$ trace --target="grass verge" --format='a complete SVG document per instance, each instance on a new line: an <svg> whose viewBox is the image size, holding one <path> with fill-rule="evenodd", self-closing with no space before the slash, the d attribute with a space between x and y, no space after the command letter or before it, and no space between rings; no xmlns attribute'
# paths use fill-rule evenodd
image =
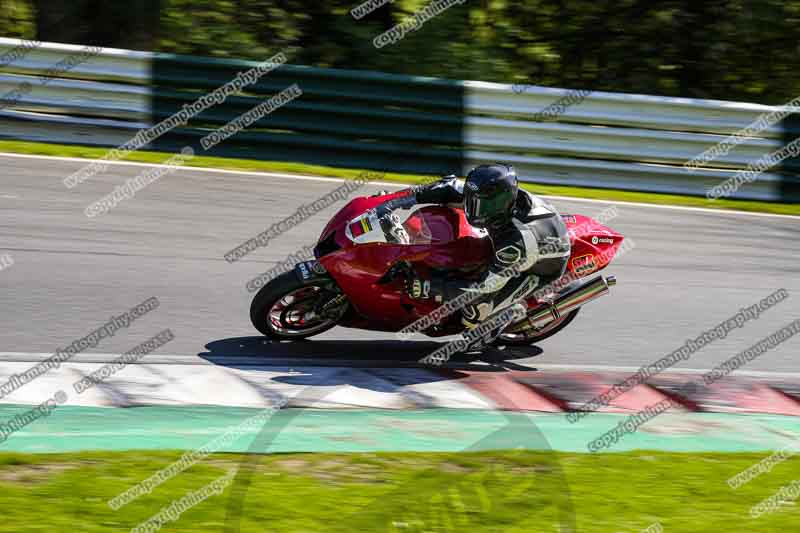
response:
<svg viewBox="0 0 800 533"><path fill-rule="evenodd" d="M559 186L539 184L523 184L524 188L537 194L586 198L614 201L621 201L745 211L790 215L800 215L800 204L789 204L753 201L722 199L714 201L699 197L594 188ZM249 171L289 173L355 179L364 170L340 168L289 162L265 161L203 156L196 156L185 166ZM95 159L100 158L108 152L107 148L0 140L0 152ZM174 154L146 151L138 151L130 154L125 160L148 163L162 163ZM429 176L393 173L387 173L383 180L393 182L413 184L431 180Z"/></svg>
<svg viewBox="0 0 800 533"><path fill-rule="evenodd" d="M259 456L214 454L114 512L106 502L178 459L182 452L92 452L44 455L0 454L0 507L4 512L0 531L83 532L129 531L192 491L197 491L235 468L241 475L219 495L213 495L161 528L170 532L226 532L226 511L234 494L241 503L240 530L245 532L458 531L504 532L559 531L560 521L570 519L566 509L573 508L577 530L583 533L638 532L658 522L666 532L729 531L765 532L793 531L800 522L800 510L790 501L775 512L753 519L749 509L796 479L800 460L794 457L734 491L725 481L763 458L767 454L688 454L645 452L595 455L512 451L467 453L280 454Z"/></svg>

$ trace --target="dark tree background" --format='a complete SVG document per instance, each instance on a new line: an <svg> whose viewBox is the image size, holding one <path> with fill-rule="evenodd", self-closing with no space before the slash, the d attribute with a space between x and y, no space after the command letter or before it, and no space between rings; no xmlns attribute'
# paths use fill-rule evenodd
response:
<svg viewBox="0 0 800 533"><path fill-rule="evenodd" d="M338 68L365 69L417 75L640 93L749 101L778 104L800 96L800 0L490 0L469 0L446 11L397 43L376 51L371 39L427 4L427 0L396 0L358 22L348 13L360 0L0 0L0 35L34 37L45 40L202 55L262 59L288 46L297 47L295 63Z"/></svg>

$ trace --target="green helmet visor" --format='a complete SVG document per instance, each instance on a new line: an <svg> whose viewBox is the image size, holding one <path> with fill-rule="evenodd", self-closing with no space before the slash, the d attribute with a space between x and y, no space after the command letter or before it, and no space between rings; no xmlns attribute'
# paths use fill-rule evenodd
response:
<svg viewBox="0 0 800 533"><path fill-rule="evenodd" d="M475 192L468 191L465 195L465 212L468 222L472 225L479 228L484 228L489 226L496 222L508 219L511 215L511 207L513 206L514 196L510 191L504 191L493 194L482 195Z"/></svg>

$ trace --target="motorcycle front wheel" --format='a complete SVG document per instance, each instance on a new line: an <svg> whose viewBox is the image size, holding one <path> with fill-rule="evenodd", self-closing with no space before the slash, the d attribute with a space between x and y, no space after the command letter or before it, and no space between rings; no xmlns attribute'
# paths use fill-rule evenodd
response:
<svg viewBox="0 0 800 533"><path fill-rule="evenodd" d="M250 314L251 322L258 331L273 340L299 340L313 336L333 328L347 309L348 303L339 290L331 290L330 286L301 283L293 271L289 271L273 279L258 292L251 303Z"/></svg>

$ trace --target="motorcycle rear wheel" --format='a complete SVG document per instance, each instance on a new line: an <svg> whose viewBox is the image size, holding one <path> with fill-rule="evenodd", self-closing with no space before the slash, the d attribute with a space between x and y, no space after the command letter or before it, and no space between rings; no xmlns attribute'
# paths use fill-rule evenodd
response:
<svg viewBox="0 0 800 533"><path fill-rule="evenodd" d="M302 284L293 271L289 271L273 279L258 292L251 303L250 314L251 322L258 331L274 340L300 340L316 335L335 327L348 306L346 300L334 317L317 315L315 311L324 298L330 299L330 290L320 285Z"/></svg>

